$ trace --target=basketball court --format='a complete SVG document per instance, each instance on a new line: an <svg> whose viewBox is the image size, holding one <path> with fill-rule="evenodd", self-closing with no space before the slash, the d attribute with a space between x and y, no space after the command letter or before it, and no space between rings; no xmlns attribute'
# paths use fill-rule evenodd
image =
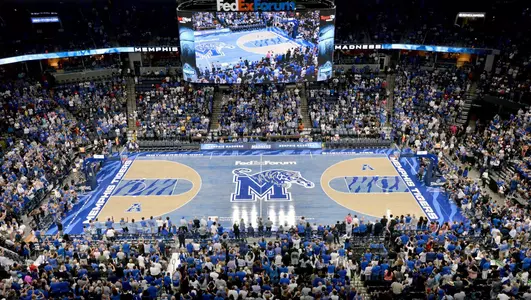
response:
<svg viewBox="0 0 531 300"><path fill-rule="evenodd" d="M251 62L262 60L269 52L277 54L285 54L288 50L292 50L304 45L308 46L307 42L292 39L287 37L274 27L254 30L237 32L219 33L212 35L195 36L196 61L197 67L201 70L212 68L212 63L220 64L224 67L240 63L242 59Z"/></svg>
<svg viewBox="0 0 531 300"><path fill-rule="evenodd" d="M75 234L81 233L90 220L114 218L117 223L121 218L139 220L143 217L170 217L175 224L183 217L189 220L198 217L216 217L225 228L242 219L255 225L258 218L271 219L276 226L287 223L292 226L303 215L310 223L333 224L350 213L366 220L376 220L385 215L411 215L427 217L431 220L442 222L464 220L459 210L440 189L427 187L416 178L418 162L416 157L397 157L392 149L364 149L358 150L212 151L167 153L152 152L135 154L122 161L108 161L98 176L98 188L81 198L80 204L72 210L63 223L66 233ZM54 233L56 229L52 228L48 233Z"/></svg>

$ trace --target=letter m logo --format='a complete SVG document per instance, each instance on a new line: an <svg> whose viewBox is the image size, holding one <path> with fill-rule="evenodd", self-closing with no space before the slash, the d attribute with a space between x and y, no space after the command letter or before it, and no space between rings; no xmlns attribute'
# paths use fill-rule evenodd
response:
<svg viewBox="0 0 531 300"><path fill-rule="evenodd" d="M262 200L291 201L291 193L287 192L285 188L279 185L270 182L266 182L258 183L252 177L238 176L234 176L234 183L236 183L235 191L232 195L231 200L233 202L253 202L258 200Z"/></svg>
<svg viewBox="0 0 531 300"><path fill-rule="evenodd" d="M235 190L231 197L231 202L253 202L258 200L271 201L292 201L291 193L287 191L294 183L302 186L306 188L314 188L314 183L309 181L302 177L300 173L296 171L282 170L269 170L260 172L250 175L251 169L237 169L232 171L234 176L233 181L236 185Z"/></svg>

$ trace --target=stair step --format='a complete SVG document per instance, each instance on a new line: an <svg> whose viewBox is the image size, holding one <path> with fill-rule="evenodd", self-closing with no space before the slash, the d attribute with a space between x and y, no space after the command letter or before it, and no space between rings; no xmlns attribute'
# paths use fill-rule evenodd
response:
<svg viewBox="0 0 531 300"><path fill-rule="evenodd" d="M224 87L220 87L220 90L214 94L212 106L212 114L210 126L210 131L216 130L219 128L219 124L221 112L221 106L222 94L220 91L227 89Z"/></svg>

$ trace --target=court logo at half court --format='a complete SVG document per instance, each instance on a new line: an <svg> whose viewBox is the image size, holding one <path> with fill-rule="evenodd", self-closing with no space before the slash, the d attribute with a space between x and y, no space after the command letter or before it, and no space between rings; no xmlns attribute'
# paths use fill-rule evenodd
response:
<svg viewBox="0 0 531 300"><path fill-rule="evenodd" d="M278 169L261 171L257 173L251 174L252 170L244 168L232 170L234 177L233 182L236 184L235 191L231 196L231 202L251 202L259 200L272 201L292 201L291 193L288 191L292 184L296 184L306 188L314 188L315 184L303 177L299 171L285 170Z"/></svg>

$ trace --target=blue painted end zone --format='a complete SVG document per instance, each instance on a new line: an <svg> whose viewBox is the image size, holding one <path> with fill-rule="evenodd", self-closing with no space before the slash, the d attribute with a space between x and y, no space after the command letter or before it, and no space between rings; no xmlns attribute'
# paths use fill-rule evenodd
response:
<svg viewBox="0 0 531 300"><path fill-rule="evenodd" d="M287 150L269 151L265 150L231 151L150 152L129 155L130 163L135 159L179 161L197 170L202 177L203 185L198 195L188 204L175 211L165 214L175 223L183 216L189 220L197 216L219 216L222 224L226 228L232 224L232 219L238 219L243 216L245 210L248 215L256 214L254 203L233 203L230 198L234 190L232 171L235 167L234 162L240 157L249 160L249 156L262 156L268 160L290 159L299 162L295 170L303 172L303 176L315 183L315 188L309 189L293 184L289 190L296 200L291 201L270 203L264 209L264 217L273 214L281 213L292 218L303 215L313 223L333 223L342 219L350 211L325 196L321 188L319 179L323 171L333 163L357 157L388 157L393 153L393 149L357 149L355 150ZM121 180L129 166L123 166L117 161L106 163L98 175L98 188L80 198L80 202L67 216L63 221L64 233L75 234L82 233L84 220L100 211L109 195L175 195L191 189L191 182L171 179L149 180ZM414 186L437 215L439 221L464 221L464 218L455 204L449 202L446 195L438 188L425 187L416 177L418 162L416 158L400 158L400 164L407 173ZM365 182L372 182L372 187L361 183L364 178L345 177L333 179L331 186L337 185L336 190L353 193L380 192L404 192L407 188L402 180L398 181L395 177L366 178ZM58 231L53 225L46 234L54 234ZM327 208L326 215L322 213L324 201ZM366 219L372 220L375 218L358 213ZM217 190L211 187L224 186L224 190ZM226 172L228 176L218 176ZM253 173L257 172L254 166Z"/></svg>
<svg viewBox="0 0 531 300"><path fill-rule="evenodd" d="M86 221L88 216L100 210L105 205L106 201L120 182L120 180L125 174L134 160L130 159L123 166L120 161L107 161L97 175L98 187L94 190L80 197L78 202L62 221L64 233L70 234L74 234L83 232L83 222ZM45 234L57 234L57 226L53 224Z"/></svg>
<svg viewBox="0 0 531 300"><path fill-rule="evenodd" d="M454 202L450 200L444 190L438 187L428 187L419 181L417 175L419 167L419 162L417 158L413 157L409 157L405 158L403 157L399 159L402 166L410 175L410 177L414 182L426 200L434 210L437 215L444 216L444 221L466 221L466 218L461 213L461 211Z"/></svg>

